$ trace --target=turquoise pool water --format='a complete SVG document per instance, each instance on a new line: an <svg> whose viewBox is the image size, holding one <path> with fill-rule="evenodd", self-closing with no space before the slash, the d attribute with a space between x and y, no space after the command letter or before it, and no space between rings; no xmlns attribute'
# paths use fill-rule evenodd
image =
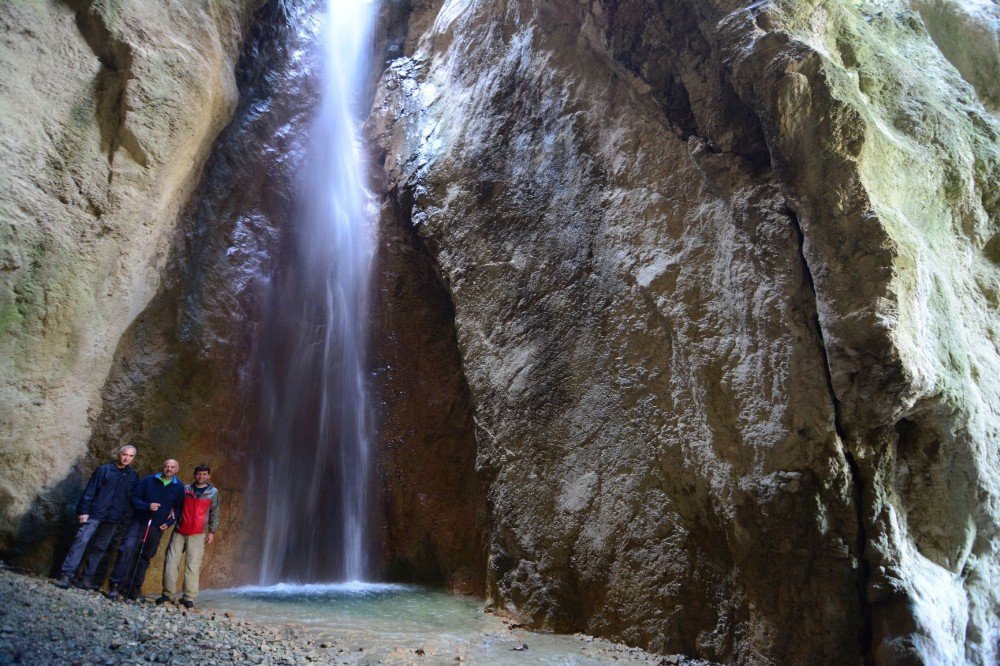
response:
<svg viewBox="0 0 1000 666"><path fill-rule="evenodd" d="M641 662L654 659L644 653L580 635L554 635L509 629L501 620L484 612L482 600L421 587L395 584L338 583L297 585L283 584L267 587L247 587L203 592L198 603L204 610L231 611L238 617L268 623L294 623L303 627L307 637L317 643L328 641L336 644L336 658L350 663L395 663L456 664L459 657L462 663L500 664L596 664Z"/></svg>

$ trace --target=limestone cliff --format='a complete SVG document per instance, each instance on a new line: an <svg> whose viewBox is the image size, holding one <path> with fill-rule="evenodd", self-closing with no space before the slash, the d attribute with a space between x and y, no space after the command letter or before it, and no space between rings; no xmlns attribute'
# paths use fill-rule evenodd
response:
<svg viewBox="0 0 1000 666"><path fill-rule="evenodd" d="M371 141L373 185L381 199L372 379L380 391L378 560L388 575L486 593L491 608L539 628L596 633L658 650L735 663L995 663L1000 656L1000 384L1000 147L997 7L981 0L778 0L385 0L379 31L381 70L366 128ZM227 523L205 572L208 585L248 580L257 562L254 517L244 510L263 451L256 430L255 358L262 286L281 269L295 221L294 182L315 97L301 21L317 2L268 2L240 50L256 0L191 3L178 0L52 1L0 5L0 59L10 73L0 85L0 438L0 552L44 569L60 554L49 539L81 480L74 468L125 440L138 441L148 467L181 447L183 468L204 460L218 469Z"/></svg>
<svg viewBox="0 0 1000 666"><path fill-rule="evenodd" d="M208 3L134 0L50 0L35 2L5 2L0 5L0 62L5 73L0 88L0 335L0 550L11 555L42 536L37 531L63 512L62 502L71 498L80 478L70 472L87 452L91 424L118 340L154 295L180 209L196 180L214 138L231 114L237 97L233 72L243 34L258 0L226 0Z"/></svg>
<svg viewBox="0 0 1000 666"><path fill-rule="evenodd" d="M541 628L588 631L663 650L744 663L852 663L858 660L993 663L998 656L998 451L1000 426L998 292L1000 134L984 104L993 105L995 40L980 54L946 19L927 23L903 2L549 1L416 3L402 56L388 64L369 126L384 160L386 199L397 201L438 264L454 303L458 341L474 405L479 460L490 515L488 587L492 605ZM954 16L957 3L919 3L923 15ZM995 39L995 23L976 24Z"/></svg>

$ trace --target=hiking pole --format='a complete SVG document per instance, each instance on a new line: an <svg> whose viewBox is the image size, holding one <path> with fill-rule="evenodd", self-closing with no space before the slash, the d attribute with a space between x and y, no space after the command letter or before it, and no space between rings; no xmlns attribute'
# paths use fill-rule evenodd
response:
<svg viewBox="0 0 1000 666"><path fill-rule="evenodd" d="M152 516L151 516L147 523L145 531L142 537L139 550L129 583L126 599L131 599L132 591L144 548L146 542L151 528Z"/></svg>

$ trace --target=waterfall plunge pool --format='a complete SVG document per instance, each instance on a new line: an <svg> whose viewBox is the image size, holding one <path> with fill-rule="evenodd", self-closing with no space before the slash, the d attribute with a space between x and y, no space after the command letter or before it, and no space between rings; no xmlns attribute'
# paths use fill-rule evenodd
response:
<svg viewBox="0 0 1000 666"><path fill-rule="evenodd" d="M418 586L394 584L350 582L325 584L282 584L203 591L199 598L201 609L219 612L228 611L240 618L270 624L294 624L302 627L304 636L318 645L324 641L336 644L324 657L336 663L449 664L460 663L497 664L590 664L658 662L659 656L581 635L555 635L508 628L500 619L484 612L482 600Z"/></svg>

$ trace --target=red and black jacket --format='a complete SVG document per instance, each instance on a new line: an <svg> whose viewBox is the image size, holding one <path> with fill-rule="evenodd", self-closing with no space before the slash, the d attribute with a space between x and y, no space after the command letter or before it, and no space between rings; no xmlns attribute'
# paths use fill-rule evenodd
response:
<svg viewBox="0 0 1000 666"><path fill-rule="evenodd" d="M177 530L182 535L187 536L202 534L206 532L215 533L218 527L219 519L219 494L217 489L209 483L198 496L193 484L188 484L184 490L183 507Z"/></svg>

